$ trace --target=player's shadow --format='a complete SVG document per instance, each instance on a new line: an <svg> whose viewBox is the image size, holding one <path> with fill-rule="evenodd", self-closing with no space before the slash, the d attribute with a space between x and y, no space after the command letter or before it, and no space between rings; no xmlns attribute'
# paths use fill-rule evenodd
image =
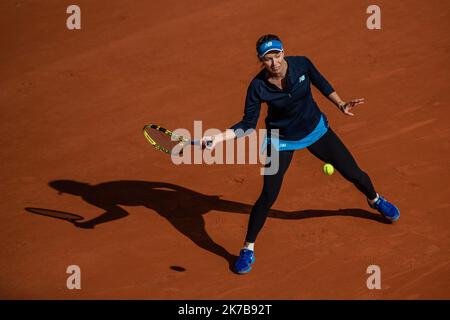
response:
<svg viewBox="0 0 450 320"><path fill-rule="evenodd" d="M236 257L214 241L206 232L203 214L213 210L245 214L250 214L252 205L222 199L216 195L207 195L176 185L168 183L127 180L106 182L95 185L69 180L55 180L48 184L60 193L66 193L79 196L88 203L104 210L102 214L90 220L73 219L69 214L67 220L59 213L55 215L56 211L36 208L25 208L28 212L43 214L51 216L71 222L75 226L80 228L91 229L100 224L123 218L130 214L121 206L143 206L155 211L163 217L179 231L200 247L222 257L228 261L231 269ZM341 209L339 210L304 210L291 212L276 210L269 211L269 217L284 219L301 219L334 216L347 216L372 220L383 223L387 222L382 216L360 209Z"/></svg>

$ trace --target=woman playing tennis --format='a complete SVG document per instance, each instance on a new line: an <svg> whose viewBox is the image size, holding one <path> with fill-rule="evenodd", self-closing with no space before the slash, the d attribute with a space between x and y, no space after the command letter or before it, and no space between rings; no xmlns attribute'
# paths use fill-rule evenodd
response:
<svg viewBox="0 0 450 320"><path fill-rule="evenodd" d="M391 222L398 221L400 214L399 209L376 192L369 176L361 170L351 154L329 125L326 117L313 99L310 84L314 85L322 94L335 104L340 111L349 116L353 116L352 107L365 102L363 98L344 102L306 56L285 56L282 42L278 36L269 34L259 38L256 44L257 56L264 67L253 79L248 88L243 119L228 130L215 136L206 136L202 138L203 145L212 140L211 149L220 142L241 137L256 127L260 112L261 105L264 101L268 106L268 114L265 120L267 131L277 129L279 142L276 147L279 154L279 169L274 175L264 175L263 188L261 194L251 210L244 245L234 266L237 273L244 274L249 272L255 260L254 243L266 220L269 211L278 196L284 176L289 166L295 150L306 148L316 157L324 162L332 164L343 177L350 182L365 196L370 207L375 209ZM270 134L266 140L269 146L271 142ZM267 149L268 154L272 148Z"/></svg>

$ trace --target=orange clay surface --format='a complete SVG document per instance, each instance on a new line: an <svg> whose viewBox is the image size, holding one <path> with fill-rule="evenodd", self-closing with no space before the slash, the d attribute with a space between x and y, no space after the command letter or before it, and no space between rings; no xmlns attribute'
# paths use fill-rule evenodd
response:
<svg viewBox="0 0 450 320"><path fill-rule="evenodd" d="M0 2L0 102L1 108L0 299L436 299L450 299L449 98L450 3L445 1L376 1L381 8L382 30L366 29L368 1L239 1L179 0L149 1L76 1L81 8L81 30L67 30L66 23L68 2L59 0ZM255 246L257 260L251 273L242 277L229 270L243 242L250 210L262 187L259 164L219 165L174 165L168 156L152 148L140 132L145 123L158 123L171 129L182 128L192 130L194 120L203 120L203 128L225 129L240 120L248 82L259 71L254 45L257 38L263 33L276 33L283 39L287 55L307 55L344 100L366 98L366 103L354 109L355 117L346 117L315 89L315 98L331 125L351 151L361 168L369 174L378 192L399 206L402 214L399 223L387 224L367 205L363 196L337 173L327 178L322 172L322 163L305 150L297 151L278 198ZM86 229L56 215L55 210L70 213L90 221L107 212L92 229ZM81 290L68 290L66 268L72 264L81 267ZM381 290L369 290L366 285L368 265L381 267ZM264 104L257 128L262 128L267 108ZM29 208L49 210L49 216L31 212Z"/></svg>

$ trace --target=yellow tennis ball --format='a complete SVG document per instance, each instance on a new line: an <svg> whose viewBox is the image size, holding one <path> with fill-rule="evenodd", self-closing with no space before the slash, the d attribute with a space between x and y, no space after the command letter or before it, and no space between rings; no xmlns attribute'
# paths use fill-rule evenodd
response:
<svg viewBox="0 0 450 320"><path fill-rule="evenodd" d="M328 163L323 166L323 171L325 175L331 176L334 172L334 167L330 164Z"/></svg>

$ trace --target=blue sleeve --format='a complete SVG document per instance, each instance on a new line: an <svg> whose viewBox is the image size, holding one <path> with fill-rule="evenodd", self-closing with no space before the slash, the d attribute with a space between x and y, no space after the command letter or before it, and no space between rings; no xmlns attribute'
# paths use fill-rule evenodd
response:
<svg viewBox="0 0 450 320"><path fill-rule="evenodd" d="M332 86L330 84L322 75L316 68L312 62L307 58L305 56L306 60L307 68L309 77L312 83L324 96L328 97L334 90Z"/></svg>
<svg viewBox="0 0 450 320"><path fill-rule="evenodd" d="M230 129L234 130L236 135L238 138L249 134L255 129L259 118L261 106L262 102L257 92L257 85L252 81L249 86L247 92L245 103L244 115L241 121L232 126ZM250 131L246 131L250 129Z"/></svg>

